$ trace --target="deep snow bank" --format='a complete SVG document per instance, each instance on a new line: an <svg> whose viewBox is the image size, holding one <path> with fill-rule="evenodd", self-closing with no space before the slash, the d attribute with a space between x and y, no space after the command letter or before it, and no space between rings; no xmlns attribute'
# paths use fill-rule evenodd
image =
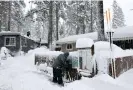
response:
<svg viewBox="0 0 133 90"><path fill-rule="evenodd" d="M117 80L123 82L127 82L125 83L132 84L133 86L133 69L128 70L127 72L125 72L118 77Z"/></svg>
<svg viewBox="0 0 133 90"><path fill-rule="evenodd" d="M99 54L103 57L110 57L110 43L105 41L99 41L95 43L94 42L95 48L95 52L97 53L101 53ZM114 44L112 44L112 50L113 52L112 53L114 57L115 58L119 57L132 56L133 54L133 50L124 50L116 45Z"/></svg>

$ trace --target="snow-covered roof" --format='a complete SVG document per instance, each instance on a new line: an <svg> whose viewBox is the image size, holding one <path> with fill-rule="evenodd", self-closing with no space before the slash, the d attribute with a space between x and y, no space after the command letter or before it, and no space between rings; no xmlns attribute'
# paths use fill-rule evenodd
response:
<svg viewBox="0 0 133 90"><path fill-rule="evenodd" d="M41 42L42 44L47 43L48 43L47 40L41 40Z"/></svg>
<svg viewBox="0 0 133 90"><path fill-rule="evenodd" d="M1 33L0 31L0 35L20 35L24 37L37 42L37 41L27 36L20 33L21 32L16 32L6 31L2 31Z"/></svg>
<svg viewBox="0 0 133 90"><path fill-rule="evenodd" d="M20 32L16 32L6 31L2 31L1 33L0 31L0 35L20 35Z"/></svg>
<svg viewBox="0 0 133 90"><path fill-rule="evenodd" d="M20 35L28 39L33 40L33 41L37 42L39 41L37 41L32 38L27 36L28 35L22 35L22 34Z"/></svg>
<svg viewBox="0 0 133 90"><path fill-rule="evenodd" d="M76 48L86 48L93 47L91 46L95 43L94 42L92 39L88 38L81 38L77 40L76 43Z"/></svg>
<svg viewBox="0 0 133 90"><path fill-rule="evenodd" d="M98 33L96 32L91 32L93 33L82 34L78 35L74 35L63 38L57 41L56 40L56 44L70 43L75 42L80 38L89 38L95 40L99 39L98 38Z"/></svg>
<svg viewBox="0 0 133 90"><path fill-rule="evenodd" d="M127 27L123 27L113 30L114 32L113 36L113 40L120 40L129 39L133 39L133 26L125 26Z"/></svg>

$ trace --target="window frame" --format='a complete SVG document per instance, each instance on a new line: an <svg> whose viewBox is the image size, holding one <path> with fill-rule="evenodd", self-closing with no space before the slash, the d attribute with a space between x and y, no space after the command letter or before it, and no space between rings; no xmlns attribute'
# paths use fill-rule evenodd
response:
<svg viewBox="0 0 133 90"><path fill-rule="evenodd" d="M9 37L8 36L4 38L4 46L16 46L16 37L15 36L11 36ZM14 40L14 45L12 45L10 44L12 37ZM8 38L9 38L9 45L6 44L7 37Z"/></svg>
<svg viewBox="0 0 133 90"><path fill-rule="evenodd" d="M66 45L66 50L73 50L73 45L74 44L70 43ZM69 44L70 45L71 45L72 48L67 48Z"/></svg>

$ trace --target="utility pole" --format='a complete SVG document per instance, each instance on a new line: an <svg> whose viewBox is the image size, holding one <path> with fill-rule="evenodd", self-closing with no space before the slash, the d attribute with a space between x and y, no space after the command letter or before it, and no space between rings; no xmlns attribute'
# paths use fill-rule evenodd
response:
<svg viewBox="0 0 133 90"><path fill-rule="evenodd" d="M0 33L1 31L1 25L2 27L1 19L0 21Z"/></svg>

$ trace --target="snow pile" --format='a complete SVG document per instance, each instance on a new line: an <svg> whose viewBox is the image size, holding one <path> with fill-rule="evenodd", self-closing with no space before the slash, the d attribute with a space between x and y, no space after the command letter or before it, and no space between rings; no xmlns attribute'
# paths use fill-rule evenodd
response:
<svg viewBox="0 0 133 90"><path fill-rule="evenodd" d="M6 60L8 58L6 57L11 57L10 52L6 47L2 47L0 51L0 57L2 60Z"/></svg>
<svg viewBox="0 0 133 90"><path fill-rule="evenodd" d="M108 75L106 74L102 74L100 75L99 75L93 78L92 79L83 77L80 81L76 81L72 83L67 85L67 87L65 87L65 90L83 90L81 89L86 90L132 90L133 88L133 87L131 87L125 83L125 85L121 83L123 82L121 82L117 81Z"/></svg>
<svg viewBox="0 0 133 90"><path fill-rule="evenodd" d="M52 77L51 76L47 76L42 72L39 70L37 70L36 66L32 63L31 62L31 55L28 55L28 54L24 56L15 57L10 60L5 60L5 62L3 66L0 66L0 90L133 90L133 77L132 79L133 74L133 70L129 71L126 75L126 73L120 76L120 78L116 79L116 80L106 74L97 75L96 77L92 78L87 78L83 77L81 80L73 81L75 82L65 84L65 86L63 87L61 87L49 81ZM47 67L46 63L45 65L39 65L43 68ZM47 68L48 71L51 71L49 70L51 69ZM130 84L132 85L127 85Z"/></svg>
<svg viewBox="0 0 133 90"><path fill-rule="evenodd" d="M132 84L133 86L133 69L132 69L130 70L129 70L126 72L120 75L116 80L123 82L125 82L129 84Z"/></svg>
<svg viewBox="0 0 133 90"><path fill-rule="evenodd" d="M129 56L133 56L133 50L124 50L119 47L116 45L112 44L112 54L110 51L110 43L108 42L103 41L99 41L99 42L94 43L95 49L95 53L94 57L95 59L93 60L96 60L98 65L99 73L108 73L108 66L110 61L109 60L111 59L108 59L112 56L114 58L124 57Z"/></svg>
<svg viewBox="0 0 133 90"><path fill-rule="evenodd" d="M81 38L77 40L76 43L76 48L87 48L90 47L88 48L92 47L93 43L94 45L94 41L92 39L88 38Z"/></svg>
<svg viewBox="0 0 133 90"><path fill-rule="evenodd" d="M43 63L45 64L39 64L41 65L37 66L37 69L46 73L46 74L53 75L53 68L48 66L47 63Z"/></svg>
<svg viewBox="0 0 133 90"><path fill-rule="evenodd" d="M95 89L90 87L86 84L82 83L84 82L79 81L75 81L75 82L70 83L68 86L63 89L66 90L82 90L80 89L85 90L95 90Z"/></svg>
<svg viewBox="0 0 133 90"><path fill-rule="evenodd" d="M63 52L57 51L51 51L48 49L44 47L39 47L41 48L37 48L33 50L28 51L28 54L31 54L36 55L34 54L41 55L51 55L56 56L62 53Z"/></svg>
<svg viewBox="0 0 133 90"><path fill-rule="evenodd" d="M124 50L124 55L122 56L133 56L133 50L131 49L127 50Z"/></svg>
<svg viewBox="0 0 133 90"><path fill-rule="evenodd" d="M29 50L27 54L26 54L30 59L32 62L33 63L34 63L35 57L36 54L40 54L38 55L42 54L41 55L50 50L44 47L39 47L41 48L37 48L33 50Z"/></svg>
<svg viewBox="0 0 133 90"><path fill-rule="evenodd" d="M110 43L105 41L100 41L98 42L97 42L94 44L95 48L95 53L102 53L100 55L104 57L110 58ZM119 57L125 55L124 52L124 50L117 46L113 44L112 43L112 48L114 57ZM104 54L103 55L103 53L104 53Z"/></svg>
<svg viewBox="0 0 133 90"><path fill-rule="evenodd" d="M98 41L100 42L97 42L93 45L95 45L95 52L98 53L102 53L100 55L104 57L106 57L110 58L110 43L108 42L102 41ZM113 52L112 53L114 57L115 58L120 57L133 56L133 50L124 50L116 45L114 44L112 44L112 50ZM103 53L104 53L104 54L103 55Z"/></svg>
<svg viewBox="0 0 133 90"><path fill-rule="evenodd" d="M24 51L20 51L16 53L15 56L21 56L25 55L25 52Z"/></svg>
<svg viewBox="0 0 133 90"><path fill-rule="evenodd" d="M92 79L95 80L101 80L107 82L113 83L116 84L117 83L114 78L113 78L107 74L100 74L96 76L94 76L96 77Z"/></svg>
<svg viewBox="0 0 133 90"><path fill-rule="evenodd" d="M50 50L44 47L39 47L41 48L37 48L33 50L29 50L28 53L29 54L34 54L32 55L39 53L37 54L42 54L46 52L47 51L48 51Z"/></svg>
<svg viewBox="0 0 133 90"><path fill-rule="evenodd" d="M93 63L95 59L96 60L99 72L100 73L108 73L108 67L110 55L111 55L110 50L110 43L105 41L101 41L94 43L95 55L93 57ZM112 55L114 58L123 56L124 54L125 56L124 51L125 50L123 50L119 47L113 44L112 45L113 52Z"/></svg>
<svg viewBox="0 0 133 90"><path fill-rule="evenodd" d="M100 56L99 58L103 58L101 57L106 58L110 58L110 43L108 42L102 41L98 41L100 42L97 42L93 45L95 45L95 53L98 54L97 56L101 55ZM117 46L118 45L112 44L112 56L115 58L120 57L133 56L133 50L124 50Z"/></svg>

